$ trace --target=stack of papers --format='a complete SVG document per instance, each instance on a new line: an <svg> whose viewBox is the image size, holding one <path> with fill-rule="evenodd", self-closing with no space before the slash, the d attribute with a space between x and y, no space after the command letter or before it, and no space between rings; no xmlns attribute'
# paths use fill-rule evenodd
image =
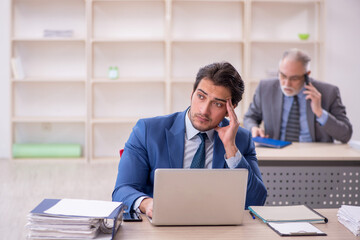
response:
<svg viewBox="0 0 360 240"><path fill-rule="evenodd" d="M114 234L113 225L117 225L116 231L121 223L123 204L120 202L101 201L91 200L69 199L44 199L39 205L32 210L28 216L28 221L27 225L28 231L28 239L93 239L97 237L100 232L111 233L104 239L111 239ZM111 224L106 224L108 219L112 220ZM120 224L118 223L118 219L120 220Z"/></svg>
<svg viewBox="0 0 360 240"><path fill-rule="evenodd" d="M337 214L338 218L338 221L344 225L346 227L356 236L360 236L360 206L359 206L342 205L339 209Z"/></svg>

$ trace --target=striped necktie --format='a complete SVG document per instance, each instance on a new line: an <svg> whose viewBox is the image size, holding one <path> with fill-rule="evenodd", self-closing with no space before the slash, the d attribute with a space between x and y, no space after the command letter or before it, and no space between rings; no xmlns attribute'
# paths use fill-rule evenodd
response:
<svg viewBox="0 0 360 240"><path fill-rule="evenodd" d="M286 141L298 142L299 141L300 129L300 116L299 107L298 98L299 97L295 96L294 97L291 109L289 113L288 122L287 122L285 138Z"/></svg>
<svg viewBox="0 0 360 240"><path fill-rule="evenodd" d="M190 168L204 168L205 164L205 141L207 137L206 133L198 133L199 138L200 136L201 142L195 154L191 164Z"/></svg>

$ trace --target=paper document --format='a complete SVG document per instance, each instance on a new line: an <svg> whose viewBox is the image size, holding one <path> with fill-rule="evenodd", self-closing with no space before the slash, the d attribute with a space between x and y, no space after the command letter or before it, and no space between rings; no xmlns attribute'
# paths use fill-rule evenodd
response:
<svg viewBox="0 0 360 240"><path fill-rule="evenodd" d="M56 204L44 212L48 214L60 215L77 216L87 217L102 218L109 216L115 209L122 204L119 202L100 201L96 200L69 199L62 199Z"/></svg>
<svg viewBox="0 0 360 240"><path fill-rule="evenodd" d="M280 235L283 236L291 236L312 235L326 235L326 234L311 224L306 222L289 222L285 223L268 223L268 227L269 226Z"/></svg>
<svg viewBox="0 0 360 240"><path fill-rule="evenodd" d="M360 206L342 205L339 209L337 214L338 218L338 221L344 225L346 227L356 236L360 236Z"/></svg>

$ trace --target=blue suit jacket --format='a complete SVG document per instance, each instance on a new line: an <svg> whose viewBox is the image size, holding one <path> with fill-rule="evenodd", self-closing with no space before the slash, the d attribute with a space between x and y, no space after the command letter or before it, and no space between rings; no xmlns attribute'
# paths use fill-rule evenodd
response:
<svg viewBox="0 0 360 240"><path fill-rule="evenodd" d="M138 197L145 196L153 197L154 173L157 168L183 168L185 129L185 117L186 111L164 116L139 120L135 126L125 146L123 154L119 163L116 185L112 195L113 201L120 201L124 203L131 209L133 204ZM263 205L266 198L267 192L262 180L256 156L255 147L250 132L240 127L236 137L236 144L243 157L236 168L245 168L249 170L246 203L246 207L253 205ZM214 146L212 168L228 168L224 158L225 150L221 141L216 132L214 133ZM225 126L229 124L225 118L220 124L220 126Z"/></svg>

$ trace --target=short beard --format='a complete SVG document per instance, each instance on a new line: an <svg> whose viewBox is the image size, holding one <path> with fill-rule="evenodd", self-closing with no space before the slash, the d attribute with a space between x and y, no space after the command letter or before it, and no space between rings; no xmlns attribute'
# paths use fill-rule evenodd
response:
<svg viewBox="0 0 360 240"><path fill-rule="evenodd" d="M299 90L295 90L294 88L289 87L281 86L281 89L284 95L288 97L292 97L296 95L300 92L301 88ZM288 93L283 89L287 88L292 89L292 93L290 94Z"/></svg>

